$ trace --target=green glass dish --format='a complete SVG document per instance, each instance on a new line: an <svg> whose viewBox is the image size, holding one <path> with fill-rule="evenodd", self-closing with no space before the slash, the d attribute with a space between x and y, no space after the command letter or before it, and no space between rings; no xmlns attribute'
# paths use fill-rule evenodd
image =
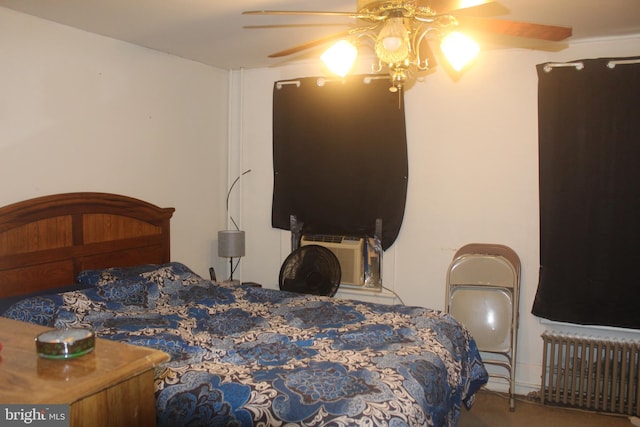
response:
<svg viewBox="0 0 640 427"><path fill-rule="evenodd" d="M75 328L67 328L48 331L38 335L35 340L37 353L41 357L49 359L70 359L84 355L92 351L95 345L95 335L93 331L87 329Z"/></svg>

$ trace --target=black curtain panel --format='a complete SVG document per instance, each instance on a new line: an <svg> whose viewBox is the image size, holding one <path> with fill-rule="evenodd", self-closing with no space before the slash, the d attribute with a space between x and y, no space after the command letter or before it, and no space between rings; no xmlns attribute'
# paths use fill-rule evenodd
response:
<svg viewBox="0 0 640 427"><path fill-rule="evenodd" d="M304 224L302 233L317 234L360 235L374 236L377 219L382 219L382 247L387 249L397 238L403 219L407 189L408 169L404 106L400 95L389 91L389 79L369 79L364 76L352 76L344 80L327 80L316 78L302 78L291 81L275 82L273 92L273 141L274 187L272 210L272 226L289 231L291 215Z"/></svg>
<svg viewBox="0 0 640 427"><path fill-rule="evenodd" d="M640 189L640 64L637 58L606 58L583 60L570 64L541 64L537 66L538 75L540 231L540 267L539 284L532 311L534 315L557 321L590 325L600 325L640 329Z"/></svg>

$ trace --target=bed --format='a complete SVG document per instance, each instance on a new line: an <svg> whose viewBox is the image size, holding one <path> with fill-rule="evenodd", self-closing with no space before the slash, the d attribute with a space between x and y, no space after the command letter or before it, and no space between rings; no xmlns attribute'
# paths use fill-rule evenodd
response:
<svg viewBox="0 0 640 427"><path fill-rule="evenodd" d="M272 289L212 282L198 275L187 266L170 258L170 220L174 210L125 196L102 193L67 193L28 200L0 208L0 309L4 317L54 327L89 327L100 337L158 349L167 352L172 359L156 368L155 381L158 425L275 426L354 426L456 426L462 407L471 408L476 391L489 379L475 343L467 330L443 312L417 307L385 305L292 293Z"/></svg>

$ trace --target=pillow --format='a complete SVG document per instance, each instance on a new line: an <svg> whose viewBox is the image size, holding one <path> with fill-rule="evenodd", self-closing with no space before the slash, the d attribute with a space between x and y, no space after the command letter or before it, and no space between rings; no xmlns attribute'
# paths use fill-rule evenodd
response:
<svg viewBox="0 0 640 427"><path fill-rule="evenodd" d="M76 278L76 282L90 286L100 286L122 280L135 281L142 279L142 274L148 272L153 271L159 268L159 264L146 264L128 267L115 267L103 269L87 270L81 272Z"/></svg>
<svg viewBox="0 0 640 427"><path fill-rule="evenodd" d="M71 291L86 289L92 287L92 286L80 283L76 283L74 284L66 285L61 287L49 289L18 296L14 296L0 299L0 315L6 312L9 307L18 302L24 299L40 296L61 293Z"/></svg>
<svg viewBox="0 0 640 427"><path fill-rule="evenodd" d="M101 286L116 282L146 282L151 281L159 275L164 277L168 275L176 277L193 276L200 277L183 264L176 262L171 262L164 264L149 264L127 267L113 267L104 269L88 270L82 272L77 276L76 280L80 283L91 286Z"/></svg>

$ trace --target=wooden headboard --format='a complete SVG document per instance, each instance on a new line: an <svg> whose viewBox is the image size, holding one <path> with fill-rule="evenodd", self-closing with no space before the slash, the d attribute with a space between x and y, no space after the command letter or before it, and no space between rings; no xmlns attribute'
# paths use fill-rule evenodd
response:
<svg viewBox="0 0 640 427"><path fill-rule="evenodd" d="M77 275L81 270L154 263L170 262L170 220L175 208L162 208L137 199L115 194L88 192L78 192L46 196L20 202L0 208L0 298L21 295L73 284Z"/></svg>

